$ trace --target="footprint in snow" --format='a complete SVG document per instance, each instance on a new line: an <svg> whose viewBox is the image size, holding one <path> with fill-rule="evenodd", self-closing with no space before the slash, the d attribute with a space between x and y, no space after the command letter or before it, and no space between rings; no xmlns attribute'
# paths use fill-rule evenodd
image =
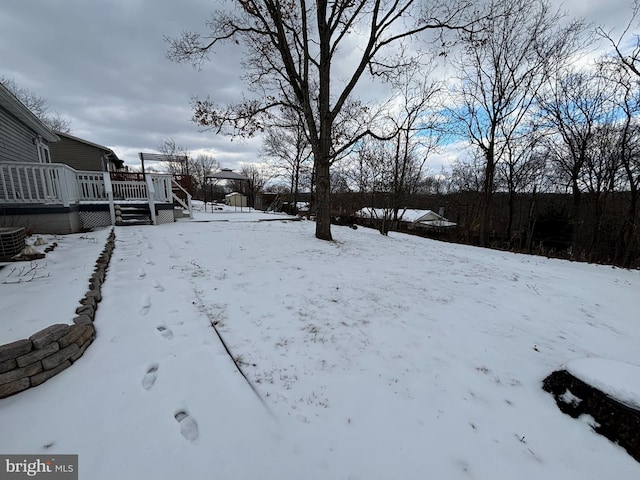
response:
<svg viewBox="0 0 640 480"><path fill-rule="evenodd" d="M173 334L172 330L162 325L156 327L157 330L164 338L169 339L173 338Z"/></svg>
<svg viewBox="0 0 640 480"><path fill-rule="evenodd" d="M184 410L180 410L175 413L174 417L178 422L180 426L181 433L184 438L190 441L194 441L198 437L199 433L197 422Z"/></svg>
<svg viewBox="0 0 640 480"><path fill-rule="evenodd" d="M143 378L142 382L142 386L147 390L151 389L155 382L157 378L157 374L159 366L157 363L154 363L149 366L146 373Z"/></svg>
<svg viewBox="0 0 640 480"><path fill-rule="evenodd" d="M139 312L141 316L147 315L148 312L151 306L151 301L149 295L144 295L141 300L141 306Z"/></svg>
<svg viewBox="0 0 640 480"><path fill-rule="evenodd" d="M165 289L164 288L162 284L156 280L153 280L152 283L153 288L157 290L159 292L164 292Z"/></svg>
<svg viewBox="0 0 640 480"><path fill-rule="evenodd" d="M142 251L140 250L138 250L135 255L137 256L135 257L140 257L142 255Z"/></svg>
<svg viewBox="0 0 640 480"><path fill-rule="evenodd" d="M146 273L144 269L138 269L138 279L142 279L146 277Z"/></svg>
<svg viewBox="0 0 640 480"><path fill-rule="evenodd" d="M150 265L155 265L153 261L147 258L147 259L144 260L145 264Z"/></svg>

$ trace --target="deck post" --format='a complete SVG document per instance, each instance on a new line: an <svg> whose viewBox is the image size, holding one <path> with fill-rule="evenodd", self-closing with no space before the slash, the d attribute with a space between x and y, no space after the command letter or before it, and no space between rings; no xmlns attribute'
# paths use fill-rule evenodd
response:
<svg viewBox="0 0 640 480"><path fill-rule="evenodd" d="M156 220L155 205L155 190L152 179L151 175L145 175L144 177L146 182L147 188L148 201L149 205L150 215L152 226L157 224Z"/></svg>
<svg viewBox="0 0 640 480"><path fill-rule="evenodd" d="M50 176L54 185L57 183L57 188L54 186L54 191L58 193L60 199L64 207L70 207L70 189L67 183L66 172L64 171L64 167L49 165Z"/></svg>
<svg viewBox="0 0 640 480"><path fill-rule="evenodd" d="M110 176L110 172L104 172L103 175L105 189L105 193L109 202L109 208L112 225L116 225L115 207L114 204L113 188Z"/></svg>

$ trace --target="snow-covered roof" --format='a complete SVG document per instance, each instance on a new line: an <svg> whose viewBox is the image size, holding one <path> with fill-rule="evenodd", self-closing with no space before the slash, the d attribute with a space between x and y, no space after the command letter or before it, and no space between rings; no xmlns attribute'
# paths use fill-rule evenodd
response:
<svg viewBox="0 0 640 480"><path fill-rule="evenodd" d="M458 225L454 222L449 221L445 219L441 219L443 220L431 220L415 222L414 223L421 225L429 226L434 227L439 227L443 228L454 227Z"/></svg>
<svg viewBox="0 0 640 480"><path fill-rule="evenodd" d="M234 172L230 169L226 168L220 169L220 171L210 175L207 175L206 178L210 178L222 180L237 180L248 181L249 179L247 176Z"/></svg>
<svg viewBox="0 0 640 480"><path fill-rule="evenodd" d="M401 221L415 224L419 224L442 227L447 227L456 226L455 222L450 222L445 218L436 213L431 210L411 209L400 209L398 213L399 219ZM354 213L357 216L363 218L382 218L386 215L388 218L392 213L392 209L385 209L366 207Z"/></svg>
<svg viewBox="0 0 640 480"><path fill-rule="evenodd" d="M401 216L400 217L402 221L416 223L414 222L430 221L441 220L444 218L439 215L431 210L406 209L400 211Z"/></svg>

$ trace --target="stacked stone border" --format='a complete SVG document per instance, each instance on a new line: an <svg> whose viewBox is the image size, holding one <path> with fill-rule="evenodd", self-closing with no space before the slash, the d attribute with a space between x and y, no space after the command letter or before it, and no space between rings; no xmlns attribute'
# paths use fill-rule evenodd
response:
<svg viewBox="0 0 640 480"><path fill-rule="evenodd" d="M101 299L101 290L115 245L115 234L112 228L102 252L98 258L85 295L80 301L71 325L65 324L54 324L39 331L28 338L0 346L0 398L4 398L41 384L66 369L81 357L97 335L94 324L95 314Z"/></svg>
<svg viewBox="0 0 640 480"><path fill-rule="evenodd" d="M624 448L636 461L640 462L640 411L623 404L590 385L577 378L565 370L561 370L551 373L543 382L543 389L553 395L560 410L574 418L579 418L582 414L590 415L596 422L592 427L595 431ZM567 398L566 392L571 393L572 397Z"/></svg>

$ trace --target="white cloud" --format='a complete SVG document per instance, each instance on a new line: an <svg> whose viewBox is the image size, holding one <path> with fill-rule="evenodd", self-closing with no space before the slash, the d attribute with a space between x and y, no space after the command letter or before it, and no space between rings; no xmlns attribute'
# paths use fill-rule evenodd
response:
<svg viewBox="0 0 640 480"><path fill-rule="evenodd" d="M232 45L226 45L216 51L200 72L186 65L174 64L165 58L166 46L162 36L177 36L184 30L207 31L204 23L211 11L221 5L207 0L103 0L96 2L81 0L4 0L0 17L0 30L4 33L0 46L0 74L14 79L21 85L48 99L52 109L71 119L73 134L99 144L110 145L129 164L137 163L137 152L155 150L159 143L169 137L192 151L211 151L223 165L236 169L240 162L258 161L259 138L232 142L226 137L201 132L191 121L190 100L192 95L207 96L220 103L238 100L245 87L240 79L242 50ZM571 0L563 5L573 15L583 15L620 33L628 20L632 0L604 3L595 1ZM370 101L384 97L385 87L378 82L364 81L359 91ZM429 165L448 164L454 156L449 145L445 153L435 156ZM337 73L345 77L352 69L336 68ZM346 58L356 51L343 53Z"/></svg>

